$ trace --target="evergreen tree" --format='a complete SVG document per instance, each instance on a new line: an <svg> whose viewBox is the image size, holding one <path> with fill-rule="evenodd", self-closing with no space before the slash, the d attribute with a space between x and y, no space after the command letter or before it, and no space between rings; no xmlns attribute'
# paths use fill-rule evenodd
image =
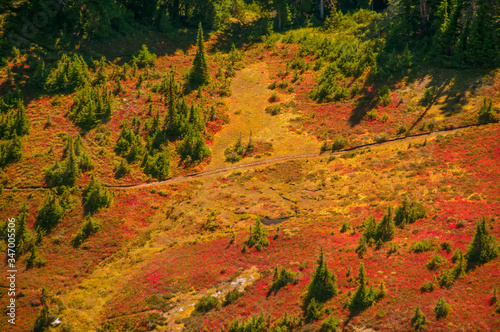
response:
<svg viewBox="0 0 500 332"><path fill-rule="evenodd" d="M392 209L393 208L389 207L388 212L384 215L382 219L378 224L375 233L375 240L378 241L386 242L392 240L394 236L394 229L395 227L393 217Z"/></svg>
<svg viewBox="0 0 500 332"><path fill-rule="evenodd" d="M267 230L262 227L262 225L261 221L257 218L256 217L254 227L250 227L250 232L249 239L244 243L245 247L250 248L254 246L259 251L261 251L262 247L267 246L269 246L269 241L267 237Z"/></svg>
<svg viewBox="0 0 500 332"><path fill-rule="evenodd" d="M145 173L154 177L161 181L165 180L169 175L171 159L170 155L167 150L157 154L153 156L146 154L144 162L144 171Z"/></svg>
<svg viewBox="0 0 500 332"><path fill-rule="evenodd" d="M197 40L197 50L190 73L190 81L193 87L198 87L207 84L209 80L208 63L206 54L205 50L203 33L201 21L199 24Z"/></svg>
<svg viewBox="0 0 500 332"><path fill-rule="evenodd" d="M204 139L200 132L196 130L190 126L184 138L179 147L179 151L181 155L183 160L189 159L190 161L195 162L200 161L210 156L211 154L210 150L206 144Z"/></svg>
<svg viewBox="0 0 500 332"><path fill-rule="evenodd" d="M423 328L426 323L427 325L427 319L425 315L419 307L416 308L414 314L411 319L411 325L414 327L415 331L421 331Z"/></svg>
<svg viewBox="0 0 500 332"><path fill-rule="evenodd" d="M363 262L361 262L359 268L358 277L357 275L358 288L350 300L349 305L350 310L363 310L371 306L378 296L372 286L368 287L368 282L365 268Z"/></svg>
<svg viewBox="0 0 500 332"><path fill-rule="evenodd" d="M51 193L45 199L41 206L39 207L36 219L37 219L37 227L39 227L49 233L56 224L57 224L64 214L64 210L61 206L58 198L55 194Z"/></svg>
<svg viewBox="0 0 500 332"><path fill-rule="evenodd" d="M336 277L334 273L330 272L324 259L323 249L321 248L320 254L317 261L317 266L311 281L308 286L307 291L305 298L305 303L308 304L314 299L319 302L324 302L337 295L338 291Z"/></svg>
<svg viewBox="0 0 500 332"><path fill-rule="evenodd" d="M98 181L92 174L91 180L84 189L82 195L82 202L85 210L91 213L94 213L100 209L107 207L111 204L112 198L111 194L106 190L100 181Z"/></svg>
<svg viewBox="0 0 500 332"><path fill-rule="evenodd" d="M467 262L467 268L471 269L478 265L481 265L488 262L492 260L498 256L498 245L496 240L494 236L489 234L489 230L484 215L481 220L476 227L475 234L466 254Z"/></svg>

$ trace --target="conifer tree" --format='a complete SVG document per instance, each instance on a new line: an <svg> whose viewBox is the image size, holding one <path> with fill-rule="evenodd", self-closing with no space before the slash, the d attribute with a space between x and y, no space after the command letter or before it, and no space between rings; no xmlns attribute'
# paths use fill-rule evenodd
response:
<svg viewBox="0 0 500 332"><path fill-rule="evenodd" d="M308 286L306 295L305 300L306 304L310 303L314 299L319 302L324 302L337 295L338 293L336 278L335 274L330 271L329 270L326 263L324 259L323 249L321 248L320 254L317 261L317 266L311 281Z"/></svg>
<svg viewBox="0 0 500 332"><path fill-rule="evenodd" d="M362 261L359 266L359 270L357 278L358 288L351 299L348 307L352 310L363 310L367 308L372 305L375 300L377 295L372 287L368 287L368 282L365 267Z"/></svg>
<svg viewBox="0 0 500 332"><path fill-rule="evenodd" d="M61 206L58 198L55 194L51 193L45 199L41 206L39 207L37 215L37 226L46 231L50 232L53 227L57 224L64 214L64 210Z"/></svg>
<svg viewBox="0 0 500 332"><path fill-rule="evenodd" d="M427 325L427 319L425 315L420 308L418 305L414 312L414 314L411 319L411 325L414 327L415 331L421 331L423 328L426 323Z"/></svg>
<svg viewBox="0 0 500 332"><path fill-rule="evenodd" d="M496 240L494 236L489 234L489 230L484 215L481 220L476 227L475 234L466 254L467 262L467 269L471 269L478 265L481 265L490 261L498 256L498 245Z"/></svg>
<svg viewBox="0 0 500 332"><path fill-rule="evenodd" d="M111 204L112 198L111 194L106 190L100 181L98 181L92 174L91 180L84 189L82 195L82 201L83 205L88 212L93 213L102 208L107 207Z"/></svg>
<svg viewBox="0 0 500 332"><path fill-rule="evenodd" d="M202 26L201 21L199 24L197 40L197 50L189 76L192 87L196 88L203 85L207 84L209 80L208 66L206 53L204 44L204 40Z"/></svg>
<svg viewBox="0 0 500 332"><path fill-rule="evenodd" d="M392 240L394 236L394 229L395 227L393 217L392 209L393 208L389 207L388 212L384 215L382 219L378 224L375 233L375 240L380 241L378 240L385 242Z"/></svg>

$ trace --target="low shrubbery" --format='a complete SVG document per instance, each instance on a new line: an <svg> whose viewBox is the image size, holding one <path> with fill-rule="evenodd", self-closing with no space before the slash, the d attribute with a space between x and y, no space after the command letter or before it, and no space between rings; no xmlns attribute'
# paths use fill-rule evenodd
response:
<svg viewBox="0 0 500 332"><path fill-rule="evenodd" d="M195 306L195 311L198 312L208 312L212 310L216 309L220 307L220 302L218 298L214 296L208 295L199 299Z"/></svg>
<svg viewBox="0 0 500 332"><path fill-rule="evenodd" d="M279 268L276 265L274 272L273 282L271 286L271 290L276 292L283 287L289 284L296 284L298 283L300 278L300 274L298 272L294 272L283 267Z"/></svg>

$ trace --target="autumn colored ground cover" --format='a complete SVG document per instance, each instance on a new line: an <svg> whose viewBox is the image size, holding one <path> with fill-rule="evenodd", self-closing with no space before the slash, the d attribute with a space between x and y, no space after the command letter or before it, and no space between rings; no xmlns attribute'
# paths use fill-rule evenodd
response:
<svg viewBox="0 0 500 332"><path fill-rule="evenodd" d="M372 148L350 158L337 156L331 161L328 155L316 160L289 161L270 166L206 177L193 182L128 191L116 190L112 207L127 206L123 210L110 208L97 215L107 226L86 243L87 249L72 249L68 236L76 231L75 221L81 212L76 208L62 224L60 233L48 236L47 243L59 236L63 239L57 247L44 247L41 253L48 260L45 267L28 270L25 275L41 285L60 290L60 297L69 308L63 312L77 329L89 322L120 330L127 328L146 330L152 312L176 306L167 299L178 293L207 289L238 277L240 271L256 266L263 277L248 288L244 295L233 304L201 316L197 314L180 322L194 330L204 326L213 331L225 330L229 321L261 313L278 318L286 311L292 315L302 315L301 298L311 277L320 246L324 248L328 265L337 276L340 294L327 303L333 314L344 322L347 330L360 326L370 326L382 331L409 329L411 316L416 305L420 306L429 320L428 328L433 330L466 329L496 329L498 321L489 301L493 287L498 283L498 264L496 260L467 273L449 288L438 288L430 293L422 293L419 286L439 275L439 269L429 271L425 266L433 252L411 253L410 246L425 238L435 243L448 268L452 266L451 253L438 248L445 240L455 249L466 250L477 222L482 215L493 218L491 233L500 236L496 223L500 209L498 199L498 165L489 161L498 159L498 124L440 136L429 141L415 140L411 147L402 142ZM356 289L355 277L360 260L355 251L361 232L361 223L371 214L379 221L387 207L399 205L405 196L422 202L428 216L403 229L397 228L394 240L377 250L370 246L363 260L370 283L376 287L383 280L387 290L386 297L358 315L351 316L344 306L348 293ZM248 227L253 224L252 215L275 218L285 214L292 217L279 225L268 226L270 245L259 252L253 248L245 253L240 252L248 235ZM283 287L275 294L269 294L273 270L277 264L301 273L299 284ZM95 298L82 296L97 279L109 291L93 294L106 300L95 310L91 303ZM21 299L28 323L38 306L27 308L31 302L37 303L38 287L26 291L27 296ZM432 309L441 296L451 304L451 312L446 319L435 320ZM218 210L219 227L212 231L201 228L210 211ZM113 276L113 283L108 285L105 265L122 272ZM339 230L344 222L349 222L353 228L343 234ZM64 272L81 264L77 277ZM399 245L399 252L387 254L391 243ZM30 221L37 205L35 194L30 212ZM111 255L100 267L94 267L97 262ZM158 294L165 297L160 302L151 300ZM131 245L120 248L127 237ZM63 251L65 260L55 258ZM47 279L48 274L59 278ZM231 243L232 231L236 239Z"/></svg>

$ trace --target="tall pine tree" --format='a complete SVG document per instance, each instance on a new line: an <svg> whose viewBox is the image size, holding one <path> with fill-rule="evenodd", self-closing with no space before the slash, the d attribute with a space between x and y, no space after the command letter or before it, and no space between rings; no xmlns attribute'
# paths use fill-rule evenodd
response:
<svg viewBox="0 0 500 332"><path fill-rule="evenodd" d="M195 88L203 85L207 84L210 78L209 76L208 69L207 58L204 44L204 40L202 27L201 22L199 24L197 40L197 51L194 59L192 68L189 76L191 85Z"/></svg>

